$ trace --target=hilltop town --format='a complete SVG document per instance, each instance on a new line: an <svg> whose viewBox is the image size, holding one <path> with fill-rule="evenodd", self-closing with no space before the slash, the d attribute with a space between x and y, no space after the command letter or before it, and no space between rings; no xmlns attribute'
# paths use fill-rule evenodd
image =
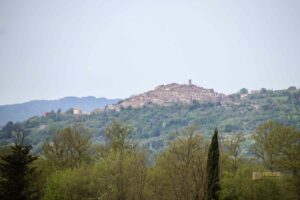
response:
<svg viewBox="0 0 300 200"><path fill-rule="evenodd" d="M189 80L188 84L183 84L173 83L165 85L160 85L149 91L123 100L116 104L106 106L106 110L120 110L121 108L125 108L129 107L138 108L150 104L163 105L167 105L178 102L186 103L190 103L194 101L201 102L205 102L224 103L229 101L229 98L224 94L215 92L213 89L208 89L192 84L192 80Z"/></svg>
<svg viewBox="0 0 300 200"><path fill-rule="evenodd" d="M268 93L276 95L281 95L287 92L284 90L268 90L263 88L259 90L251 90L249 93L248 90L244 88L237 93L235 93L228 95L221 93L215 92L214 89L209 89L198 86L192 83L192 80L189 80L187 84L182 84L174 83L163 85L158 85L152 90L136 95L130 97L122 100L118 99L113 100L109 103L102 107L97 107L97 105L94 106L95 108L89 111L83 109L79 106L72 107L64 112L63 113L77 115L85 115L98 114L107 111L120 111L127 108L140 108L144 106L155 105L162 106L166 106L174 104L174 103L189 104L196 102L201 104L210 103L217 105L221 105L225 107L238 106L247 100L252 99L252 100L248 102L251 109L259 110L261 106L256 99L256 96L266 97ZM293 91L297 91L297 87L291 86L286 90ZM46 117L54 111L49 112L45 112L44 115Z"/></svg>

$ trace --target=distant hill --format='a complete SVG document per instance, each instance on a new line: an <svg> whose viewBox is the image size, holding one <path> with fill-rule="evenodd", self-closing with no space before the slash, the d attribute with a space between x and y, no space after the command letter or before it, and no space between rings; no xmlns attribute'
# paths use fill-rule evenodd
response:
<svg viewBox="0 0 300 200"><path fill-rule="evenodd" d="M40 116L45 112L49 112L52 110L56 112L59 108L60 109L65 112L67 109L77 107L84 111L91 111L98 108L102 109L109 104L113 104L117 103L120 99L116 99L98 98L91 96L87 96L89 97L84 97L80 98L76 97L66 97L61 99L55 100L36 100L24 103L9 105L4 105L0 106L0 126L3 125L9 121L17 122L18 121L23 121L33 116Z"/></svg>

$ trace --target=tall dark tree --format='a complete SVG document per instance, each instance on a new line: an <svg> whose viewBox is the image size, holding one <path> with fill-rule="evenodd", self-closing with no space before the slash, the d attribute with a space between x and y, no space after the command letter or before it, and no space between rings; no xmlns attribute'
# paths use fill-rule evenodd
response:
<svg viewBox="0 0 300 200"><path fill-rule="evenodd" d="M219 130L215 129L214 134L212 138L211 143L209 148L207 164L207 200L218 200L219 198L220 185L219 182L219 153L218 135L218 131Z"/></svg>
<svg viewBox="0 0 300 200"><path fill-rule="evenodd" d="M0 199L5 200L23 200L34 199L34 195L31 189L31 180L30 182L31 175L33 175L35 171L35 168L30 166L33 161L37 159L37 157L30 154L31 146L24 144L24 136L22 136L20 140L19 138L12 147L11 145L11 151L9 154L1 156L0 167Z"/></svg>

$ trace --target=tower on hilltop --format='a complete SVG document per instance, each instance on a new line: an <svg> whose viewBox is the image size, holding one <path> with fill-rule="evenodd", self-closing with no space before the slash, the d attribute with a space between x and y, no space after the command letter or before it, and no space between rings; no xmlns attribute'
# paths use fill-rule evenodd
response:
<svg viewBox="0 0 300 200"><path fill-rule="evenodd" d="M189 80L189 84L191 87L192 83L192 80L190 78Z"/></svg>

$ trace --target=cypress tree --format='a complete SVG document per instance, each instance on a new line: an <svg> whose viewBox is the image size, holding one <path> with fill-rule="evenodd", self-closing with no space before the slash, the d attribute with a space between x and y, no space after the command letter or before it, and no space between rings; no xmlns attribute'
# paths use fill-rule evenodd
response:
<svg viewBox="0 0 300 200"><path fill-rule="evenodd" d="M216 128L213 135L209 149L208 155L207 166L207 200L218 200L219 198L219 192L220 188L219 181L219 151L218 136L218 132L217 128Z"/></svg>
<svg viewBox="0 0 300 200"><path fill-rule="evenodd" d="M11 153L7 155L1 156L0 169L0 176L1 174L0 183L0 196L2 200L21 200L34 199L33 195L30 191L31 184L30 183L30 175L34 174L35 168L29 166L33 161L38 158L30 154L31 146L23 144L23 138L21 142L16 142L11 148Z"/></svg>

